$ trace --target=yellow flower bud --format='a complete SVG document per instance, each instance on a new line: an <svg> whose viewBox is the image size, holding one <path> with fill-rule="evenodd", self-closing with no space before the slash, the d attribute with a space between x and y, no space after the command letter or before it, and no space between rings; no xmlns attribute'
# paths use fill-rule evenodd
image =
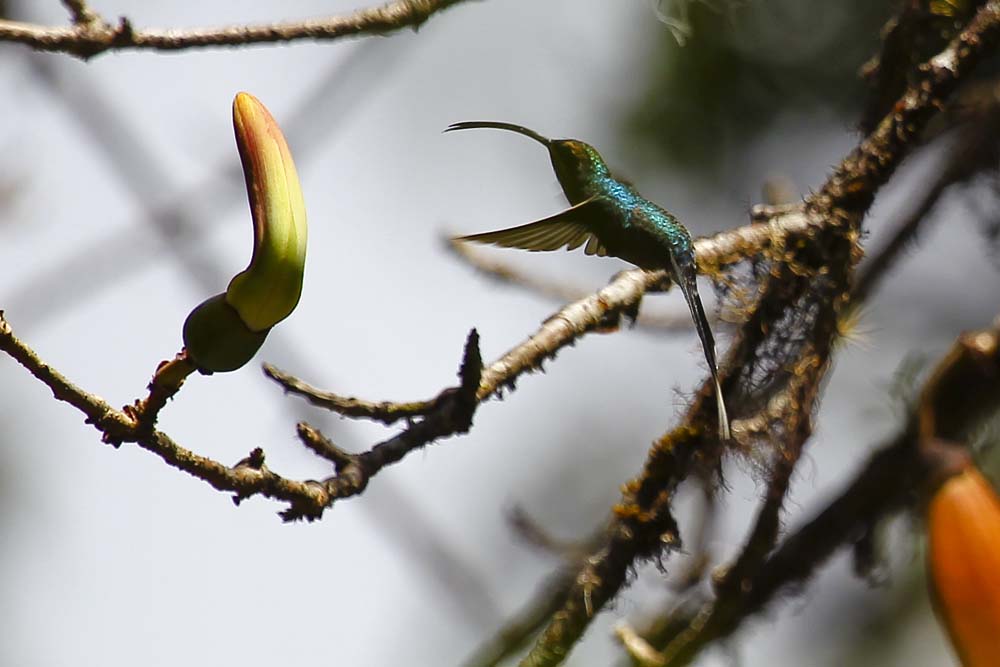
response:
<svg viewBox="0 0 1000 667"><path fill-rule="evenodd" d="M225 293L209 298L193 310L185 322L183 333L188 355L203 372L235 371L249 361L260 347L270 329L293 311L300 297L304 271L307 233L305 208L300 185L290 151L278 125L265 107L251 94L240 92L233 101L233 118L236 140L244 171L254 230L254 248L249 266L231 280Z"/></svg>
<svg viewBox="0 0 1000 667"><path fill-rule="evenodd" d="M225 297L252 331L264 331L288 316L296 306L300 296L304 270L307 235L305 206L297 174L289 148L277 123L265 107L252 95L241 91L235 98L233 104L233 120L237 144L243 165L254 228L254 249L249 267L231 280Z"/></svg>

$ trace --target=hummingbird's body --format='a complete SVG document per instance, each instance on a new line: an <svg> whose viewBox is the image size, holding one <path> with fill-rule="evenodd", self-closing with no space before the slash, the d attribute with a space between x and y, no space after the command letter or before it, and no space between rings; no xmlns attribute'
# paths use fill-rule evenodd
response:
<svg viewBox="0 0 1000 667"><path fill-rule="evenodd" d="M553 140L517 125L488 121L471 121L451 125L445 131L478 128L492 128L512 131L529 137L547 147L558 179L571 208L548 218L509 229L465 236L458 239L536 251L550 251L565 247L570 251L585 244L585 254L618 257L646 270L665 269L685 296L699 335L709 367L715 381L720 435L727 440L730 436L729 425L719 382L714 339L697 290L694 248L691 236L683 225L669 212L643 197L630 185L614 177L597 151L586 143L574 140Z"/></svg>

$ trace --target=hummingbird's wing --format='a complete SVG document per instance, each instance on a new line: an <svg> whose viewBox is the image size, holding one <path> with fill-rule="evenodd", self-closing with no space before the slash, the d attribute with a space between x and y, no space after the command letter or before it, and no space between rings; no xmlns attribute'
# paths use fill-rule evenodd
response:
<svg viewBox="0 0 1000 667"><path fill-rule="evenodd" d="M592 220L603 213L604 206L597 198L590 198L572 207L552 216L537 221L506 229L458 237L454 240L476 242L531 251L553 251L563 247L570 251L586 244L584 253L591 255L606 256L607 252L599 240Z"/></svg>

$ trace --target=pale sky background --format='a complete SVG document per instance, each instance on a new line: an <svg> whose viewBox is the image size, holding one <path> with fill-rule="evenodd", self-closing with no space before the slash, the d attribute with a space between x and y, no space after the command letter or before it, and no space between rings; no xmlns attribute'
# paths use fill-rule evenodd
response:
<svg viewBox="0 0 1000 667"><path fill-rule="evenodd" d="M231 129L230 100L241 89L259 96L286 130L302 181L309 214L310 244L305 289L296 313L276 329L254 362L236 373L192 378L161 416L160 427L186 447L230 464L262 445L272 468L291 477L322 477L330 471L295 439L295 421L308 418L349 451L367 448L398 431L327 416L282 393L258 371L265 360L333 391L374 399L424 399L453 384L467 330L477 326L489 362L530 334L560 304L482 279L442 250L441 233L483 231L544 217L563 206L544 151L512 135L484 131L441 135L449 122L494 118L593 143L646 194L673 210L697 235L743 224L766 176L786 173L803 193L821 184L827 171L857 142L851 128L831 114L785 115L713 184L643 164L621 143L621 116L642 91L645 59L663 32L645 0L496 0L464 4L431 19L419 31L363 40L159 54L127 52L87 62L0 46L0 186L15 189L0 211L0 305L18 335L78 384L120 406L140 395L158 361L178 351L184 316L246 265L251 245L250 222ZM92 427L7 357L0 357L0 531L0 664L13 666L336 665L456 665L526 601L559 562L524 545L505 524L505 512L516 503L561 538L581 538L602 520L624 482L640 469L649 443L674 423L685 399L705 373L696 337L632 331L588 337L547 365L547 374L524 377L506 400L482 405L471 433L416 452L375 478L363 496L339 502L317 523L282 524L277 503L255 498L241 505L134 446L105 447ZM790 526L810 515L897 425L886 389L906 353L942 353L960 330L985 326L995 312L997 274L963 200L951 196L919 247L876 295L862 323L867 339L839 355L792 496ZM887 596L852 577L843 553L806 590L750 623L726 651L707 652L698 665L835 665L863 629L859 622ZM121 2L93 2L107 18L127 13L137 26L196 26L325 15L353 9L356 2ZM621 654L609 630L619 619L641 620L667 600L666 577L645 566L638 581L594 625L568 664L609 665ZM597 290L623 263L574 254L534 255L496 254L537 273ZM761 490L746 465L734 465L715 549L720 559L739 547ZM942 633L922 611L898 646L869 664L951 665ZM877 204L868 226L876 243L935 167L932 156L910 163ZM13 3L19 17L64 24L63 6L54 1ZM921 556L919 543L902 530L892 559L901 573ZM684 313L679 294L647 297L646 307ZM151 222L154 210L183 213L163 218L177 236L172 246ZM88 127L104 129L126 162L113 159Z"/></svg>

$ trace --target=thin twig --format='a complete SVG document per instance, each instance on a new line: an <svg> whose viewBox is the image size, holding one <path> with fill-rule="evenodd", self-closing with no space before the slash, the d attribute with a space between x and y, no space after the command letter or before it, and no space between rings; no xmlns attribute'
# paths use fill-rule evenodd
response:
<svg viewBox="0 0 1000 667"><path fill-rule="evenodd" d="M396 0L377 7L360 9L350 14L290 22L279 22L257 25L241 25L185 30L177 29L135 28L129 18L121 17L115 25L90 12L86 21L78 21L85 7L81 1L67 0L66 4L73 10L75 26L69 27L48 26L18 21L0 20L0 41L25 44L39 51L62 52L86 59L105 52L132 49L169 51L217 46L237 47L250 44L287 42L306 39L327 40L363 35L381 35L409 27L417 29L434 14L465 0Z"/></svg>
<svg viewBox="0 0 1000 667"><path fill-rule="evenodd" d="M556 538L544 528L519 505L515 505L509 509L506 515L507 522L514 531L525 543L538 549L548 554L557 556L572 562L578 561L586 555L588 544Z"/></svg>
<svg viewBox="0 0 1000 667"><path fill-rule="evenodd" d="M187 377L197 370L196 365L188 358L186 350L182 349L173 359L163 362L158 366L148 387L149 393L145 399L136 400L134 404L123 408L123 412L134 420L138 431L147 431L152 429L159 413L170 399L179 391Z"/></svg>
<svg viewBox="0 0 1000 667"><path fill-rule="evenodd" d="M281 386L286 393L302 397L315 406L327 409L347 417L358 418L367 418L390 425L402 419L410 419L424 415L437 409L444 397L440 395L430 400L410 402L392 402L386 401L374 402L352 397L345 397L313 387L302 380L277 368L271 364L265 363L262 368L265 375Z"/></svg>
<svg viewBox="0 0 1000 667"><path fill-rule="evenodd" d="M297 426L297 434L304 445L319 456L333 463L336 472L340 473L346 466L354 462L356 458L342 450L317 429L305 422L299 422Z"/></svg>
<svg viewBox="0 0 1000 667"><path fill-rule="evenodd" d="M67 8L75 25L86 25L101 20L97 13L90 9L85 0L62 0L63 5Z"/></svg>

